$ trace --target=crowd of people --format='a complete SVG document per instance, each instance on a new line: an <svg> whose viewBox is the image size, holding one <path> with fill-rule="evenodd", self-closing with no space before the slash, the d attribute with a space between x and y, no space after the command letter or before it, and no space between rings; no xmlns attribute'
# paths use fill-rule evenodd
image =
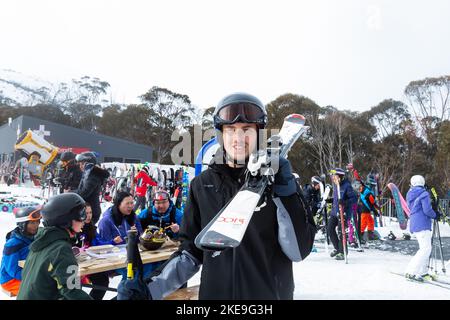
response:
<svg viewBox="0 0 450 320"><path fill-rule="evenodd" d="M250 94L238 93L227 96L217 105L213 116L216 133L221 136L221 146L206 170L192 180L184 213L174 204L168 191L162 189L155 192L150 206L147 206L148 187L157 187L149 174L149 168L145 165L133 179L133 189L116 193L111 207L102 213L100 205L100 191L110 173L98 165L95 153L85 152L78 155L68 152L62 154L61 194L52 197L40 208L23 208L16 213L17 228L8 234L1 265L0 280L2 288L16 295L18 299L103 299L110 277L124 271L105 272L86 277L81 281L93 283L94 289L88 294L79 287L69 286L71 274L66 271L78 265L72 248L75 244L84 248L102 244L123 245L129 229L141 234L149 227L154 226L164 229L169 237L180 240L179 250L165 262L147 267L145 283L124 279L119 288L119 299L131 299L144 296L148 299L161 299L182 286L202 267L199 299L294 299L293 262L304 260L312 250L317 227L322 227L334 248L330 257L341 261L348 252L344 236L350 246L360 247L362 242L375 239L374 222L380 210L373 187L372 177L352 185L354 178L352 168L336 168L331 171L332 195L323 200L323 190L327 187L323 177L315 176L311 178L311 183L302 188L293 172L289 160L278 158L279 167L274 177L271 192L265 194L265 203L253 217L239 247L219 252L202 251L194 242L198 234L234 196L245 182L246 164L250 153L258 147L257 132L267 126L267 112L260 100ZM431 219L439 217L430 206L430 200L424 188L425 180L420 176L413 176L407 198L411 211L411 232L415 233L420 245L420 250L408 266L407 277L420 280L426 274L425 263L431 251ZM27 259L24 269L18 266L18 261ZM314 217L323 219L316 226ZM44 227L37 229L42 218ZM345 229L341 230L343 216ZM328 215L327 204L332 207Z"/></svg>

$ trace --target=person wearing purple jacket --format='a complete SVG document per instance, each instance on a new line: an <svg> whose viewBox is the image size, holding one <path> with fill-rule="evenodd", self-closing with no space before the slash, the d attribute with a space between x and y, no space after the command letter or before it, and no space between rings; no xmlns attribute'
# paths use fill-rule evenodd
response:
<svg viewBox="0 0 450 320"><path fill-rule="evenodd" d="M408 265L404 276L409 280L422 282L431 278L431 275L428 274L428 263L432 248L432 219L438 219L439 215L432 209L430 196L428 192L425 188L425 180L423 176L419 175L413 175L410 182L411 187L406 196L407 203L410 210L410 232L416 236L419 244L419 249Z"/></svg>
<svg viewBox="0 0 450 320"><path fill-rule="evenodd" d="M112 241L114 245L126 244L125 239L128 230L133 229L137 229L138 235L142 234L142 228L140 222L133 209L134 205L134 198L129 192L119 192L114 199L114 205L106 210L103 214L98 224L98 232L102 240L107 242Z"/></svg>

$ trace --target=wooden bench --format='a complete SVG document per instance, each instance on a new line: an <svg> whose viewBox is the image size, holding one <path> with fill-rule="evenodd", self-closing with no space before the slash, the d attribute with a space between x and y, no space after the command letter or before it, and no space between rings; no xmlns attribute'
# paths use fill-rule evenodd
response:
<svg viewBox="0 0 450 320"><path fill-rule="evenodd" d="M190 287L180 289L174 292L163 299L164 300L198 300L199 286L199 285Z"/></svg>

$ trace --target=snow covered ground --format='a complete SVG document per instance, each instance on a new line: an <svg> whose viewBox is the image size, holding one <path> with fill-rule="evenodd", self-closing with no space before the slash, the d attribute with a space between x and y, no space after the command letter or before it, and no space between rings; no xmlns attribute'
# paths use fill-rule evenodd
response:
<svg viewBox="0 0 450 320"><path fill-rule="evenodd" d="M376 241L362 252L350 251L348 257L348 264L330 258L325 249L323 236L319 233L316 237L316 246L317 252L312 252L304 262L294 263L295 291L295 299L308 300L317 299L321 300L336 299L378 299L389 300L393 299L410 300L450 299L450 291L433 285L412 283L399 276L393 274L389 271L403 272L411 258L416 241L413 235L411 241L398 240L394 241ZM13 214L0 212L0 253L3 249L6 233L15 227ZM384 221L387 226L377 229L383 238L392 230L399 239L403 233L395 221L385 217ZM0 184L0 191L10 191L14 194L27 195L40 195L40 189L26 188L9 188ZM448 245L450 238L450 226L440 224L441 236ZM199 284L200 280L200 272L188 282L189 286ZM450 269L450 256L448 250L443 253L446 259L447 269ZM110 286L117 287L121 277L116 277L111 280ZM116 295L109 291L104 298L109 299ZM10 299L4 293L0 291L0 299ZM439 262L438 271L442 270Z"/></svg>

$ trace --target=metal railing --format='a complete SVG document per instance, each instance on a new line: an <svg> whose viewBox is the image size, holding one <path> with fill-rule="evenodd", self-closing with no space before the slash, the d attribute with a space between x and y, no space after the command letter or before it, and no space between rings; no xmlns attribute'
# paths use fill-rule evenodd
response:
<svg viewBox="0 0 450 320"><path fill-rule="evenodd" d="M397 215L395 211L395 206L393 200L390 198L381 198L380 205L383 217L396 217ZM440 199L439 201L439 205L442 211L444 211L441 213L447 216L448 217L449 216L450 204L450 199Z"/></svg>

